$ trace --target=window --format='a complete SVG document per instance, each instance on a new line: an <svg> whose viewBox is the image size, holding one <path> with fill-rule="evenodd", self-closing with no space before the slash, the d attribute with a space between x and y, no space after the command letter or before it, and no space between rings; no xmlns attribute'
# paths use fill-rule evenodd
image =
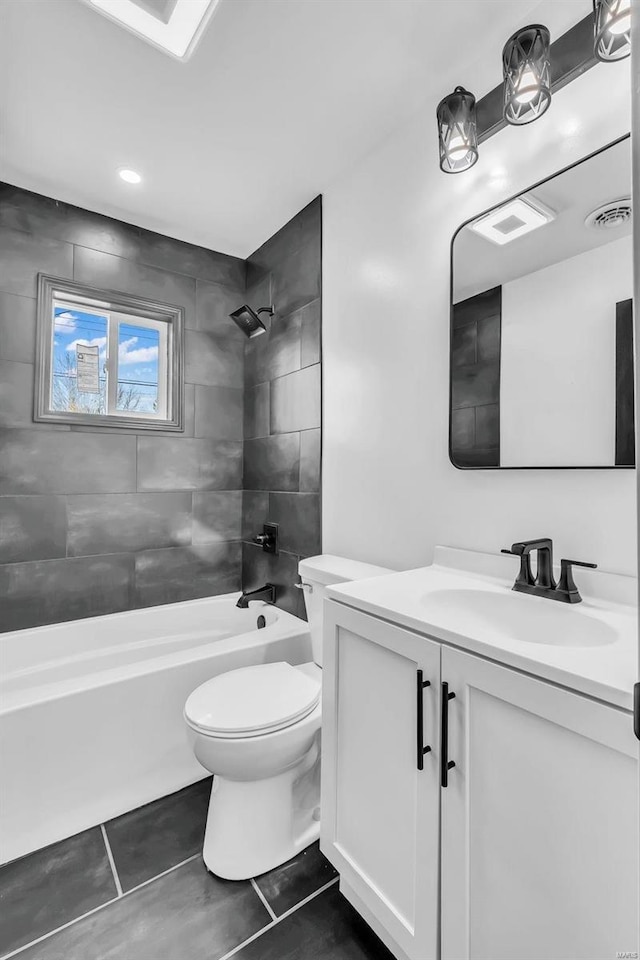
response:
<svg viewBox="0 0 640 960"><path fill-rule="evenodd" d="M183 312L181 308L139 298L86 287L82 285L41 275L39 279L38 306L38 376L36 380L35 420L126 427L138 429L182 430L182 360Z"/></svg>

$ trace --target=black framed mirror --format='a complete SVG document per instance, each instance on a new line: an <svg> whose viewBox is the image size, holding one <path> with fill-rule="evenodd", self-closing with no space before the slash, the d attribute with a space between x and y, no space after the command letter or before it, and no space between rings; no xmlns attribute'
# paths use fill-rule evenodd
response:
<svg viewBox="0 0 640 960"><path fill-rule="evenodd" d="M630 136L625 136L460 226L451 244L450 383L449 451L452 464L461 469L575 468L631 468L635 466L632 298L633 269Z"/></svg>

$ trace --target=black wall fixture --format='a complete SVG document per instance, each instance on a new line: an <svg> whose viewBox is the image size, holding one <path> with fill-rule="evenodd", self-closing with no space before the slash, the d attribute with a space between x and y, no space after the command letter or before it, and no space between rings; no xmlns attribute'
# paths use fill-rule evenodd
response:
<svg viewBox="0 0 640 960"><path fill-rule="evenodd" d="M594 6L594 53L598 60L607 62L620 60L629 56L631 51L631 15L630 0L593 0Z"/></svg>
<svg viewBox="0 0 640 960"><path fill-rule="evenodd" d="M504 84L504 118L510 125L523 125L535 121L545 113L551 102L550 33L546 26L535 24L523 28L514 33L505 44L502 55Z"/></svg>
<svg viewBox="0 0 640 960"><path fill-rule="evenodd" d="M461 86L457 86L453 92L444 98L437 107L437 117L440 159L440 166L443 172L452 174L465 171L475 164L478 158L476 103L475 97Z"/></svg>

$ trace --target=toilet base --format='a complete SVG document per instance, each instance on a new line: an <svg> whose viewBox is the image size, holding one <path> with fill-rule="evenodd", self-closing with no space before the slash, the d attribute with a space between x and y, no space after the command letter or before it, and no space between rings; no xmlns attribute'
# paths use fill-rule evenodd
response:
<svg viewBox="0 0 640 960"><path fill-rule="evenodd" d="M214 775L204 841L203 858L207 869L223 879L242 880L258 876L289 860L319 837L320 771L319 735L309 752L295 765L275 776L257 781L232 780Z"/></svg>

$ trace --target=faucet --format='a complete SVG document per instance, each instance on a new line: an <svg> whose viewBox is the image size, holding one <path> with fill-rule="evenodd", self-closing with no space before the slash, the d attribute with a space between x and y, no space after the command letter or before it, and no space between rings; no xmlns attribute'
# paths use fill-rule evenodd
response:
<svg viewBox="0 0 640 960"><path fill-rule="evenodd" d="M251 601L263 601L272 604L276 602L276 587L272 584L268 583L261 587L250 591L243 591L236 604L237 608L247 609Z"/></svg>
<svg viewBox="0 0 640 960"><path fill-rule="evenodd" d="M502 549L502 553L520 556L520 569L512 589L516 591L569 603L580 603L582 599L574 581L572 571L573 566L596 569L596 564L565 559L561 560L561 578L557 584L553 575L553 546L551 538L540 538L535 540L515 542L510 549ZM530 555L534 549L537 553L537 566L535 580L532 573Z"/></svg>

